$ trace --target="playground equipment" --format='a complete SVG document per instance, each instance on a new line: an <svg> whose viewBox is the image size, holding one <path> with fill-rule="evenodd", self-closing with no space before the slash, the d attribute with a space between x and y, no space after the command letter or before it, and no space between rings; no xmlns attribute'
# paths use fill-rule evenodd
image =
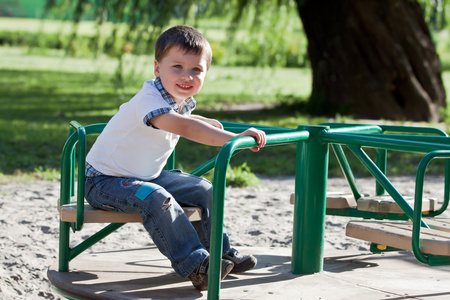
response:
<svg viewBox="0 0 450 300"><path fill-rule="evenodd" d="M292 129L236 123L222 122L226 129L235 132L240 132L250 127L256 127L267 132L267 146L275 146L289 144L297 144L294 204L294 220L291 271L295 274L309 274L323 271L324 226L326 214L332 214L382 220L395 220L405 223L408 219L412 220L412 250L419 261L433 265L450 264L450 251L434 253L423 247L423 228L448 228L445 221L438 224L426 221L422 217L422 203L423 181L426 167L431 160L439 158L450 158L450 144L446 134L436 129L411 127L344 124L324 124L317 126L300 126L296 129ZM71 122L71 134L63 150L60 209L61 225L59 264L59 272L67 272L69 261L101 239L123 225L123 220L112 223L74 248L69 247L69 231L71 226L74 231L80 231L84 223L91 221L97 222L106 220L90 217L100 212L85 206L83 195L84 183L84 167L78 168L77 178L78 182L76 205L70 203L71 195L75 195L75 147L78 146L78 166L84 166L86 143L86 135L100 133L105 124L95 124L84 127L75 122ZM360 210L357 206L326 208L326 185L328 170L329 146L333 148L346 178L351 188L354 201L359 202L363 197L356 185L355 179L341 146L346 145L375 178L377 183L377 197L387 192L401 211L377 212ZM214 192L213 199L208 299L219 299L220 289L220 261L221 257L225 198L226 173L231 157L243 149L255 146L255 140L250 137L240 137L227 142L222 148L217 156L190 173L200 176L214 167ZM414 209L386 177L386 150L418 152L426 154L420 164L417 174ZM445 211L448 205L450 183L446 172L444 204L438 209L428 207L426 211L434 218ZM375 164L364 151L362 147L378 148L377 161ZM440 246L450 250L450 236L444 236ZM67 217L68 210L72 211L76 208L77 213ZM168 168L173 168L174 158L168 162ZM380 227L385 225L376 224L376 231L381 232ZM379 240L375 243L387 245L384 241ZM397 134L385 134L389 131Z"/></svg>

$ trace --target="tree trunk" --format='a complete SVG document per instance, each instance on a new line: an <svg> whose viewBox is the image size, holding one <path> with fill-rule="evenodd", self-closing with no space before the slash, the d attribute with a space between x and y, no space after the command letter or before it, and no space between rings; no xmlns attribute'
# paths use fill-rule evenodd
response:
<svg viewBox="0 0 450 300"><path fill-rule="evenodd" d="M308 53L313 73L313 84L311 97L308 104L311 113L324 114L333 116L337 113L354 116L358 118L425 121L438 121L440 107L446 107L445 92L441 76L440 62L418 3L410 0L367 0L363 1L343 0L296 0L298 9L308 41Z"/></svg>

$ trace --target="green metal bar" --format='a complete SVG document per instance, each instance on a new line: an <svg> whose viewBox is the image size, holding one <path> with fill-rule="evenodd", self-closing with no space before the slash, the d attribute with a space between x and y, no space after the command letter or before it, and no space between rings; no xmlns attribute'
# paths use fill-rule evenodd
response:
<svg viewBox="0 0 450 300"><path fill-rule="evenodd" d="M381 132L402 132L406 133L427 134L432 134L440 136L448 136L448 134L440 129L429 127L408 126L388 125L376 125L383 130ZM367 125L355 123L331 123L323 123L319 125L324 125L328 126L333 129L336 128L346 127L363 126L375 126L373 125Z"/></svg>
<svg viewBox="0 0 450 300"><path fill-rule="evenodd" d="M410 137L403 136L403 139L392 138L391 135L382 135L356 134L346 134L326 132L322 134L322 141L330 143L349 144L369 147L391 149L389 150L407 151L427 153L436 150L450 150L450 145L444 144L450 142L449 139L441 137L419 136L408 136Z"/></svg>
<svg viewBox="0 0 450 300"><path fill-rule="evenodd" d="M78 175L77 177L78 181L77 186L77 214L75 226L75 230L77 231L81 230L84 224L84 201L85 179L85 174L84 174L86 154L86 132L84 127L79 127L77 131L78 133Z"/></svg>
<svg viewBox="0 0 450 300"><path fill-rule="evenodd" d="M70 223L60 221L59 232L60 235L59 240L59 246L58 267L58 271L61 272L68 272L69 268L70 246L70 239L69 241L70 233Z"/></svg>
<svg viewBox="0 0 450 300"><path fill-rule="evenodd" d="M385 149L377 149L377 156L376 163L378 167L381 171L382 173L386 174L387 162L387 150ZM384 194L385 192L385 190L377 180L376 183L376 195L379 196Z"/></svg>
<svg viewBox="0 0 450 300"><path fill-rule="evenodd" d="M200 176L206 173L212 169L213 169L217 159L217 156L216 156L205 163L199 167L189 173L196 176ZM236 150L233 154L232 156L234 156L243 150Z"/></svg>
<svg viewBox="0 0 450 300"><path fill-rule="evenodd" d="M189 173L196 176L200 176L206 173L212 169L213 169L216 162L217 157L218 156L214 157L199 167Z"/></svg>
<svg viewBox="0 0 450 300"><path fill-rule="evenodd" d="M309 274L323 271L324 230L325 226L326 202L326 185L328 165L328 144L322 142L319 135L328 127L322 126L313 126L304 128L310 135L310 139L305 142L303 146L297 148L297 155L295 183L294 223L293 234L292 256L291 269L293 274Z"/></svg>
<svg viewBox="0 0 450 300"><path fill-rule="evenodd" d="M414 212L412 208L406 201L403 197L395 188L385 175L367 155L361 148L353 145L349 145L350 150L354 153L363 164L375 178L386 190L389 194L405 213L412 220ZM425 227L427 225L423 222L422 222Z"/></svg>
<svg viewBox="0 0 450 300"><path fill-rule="evenodd" d="M383 133L390 131L391 132L402 132L407 133L426 134L430 134L447 137L447 133L439 129L434 128L422 127L413 127L385 125L377 126L382 129ZM386 173L386 168L387 160L386 162L387 152L385 149L377 149L377 164L380 169L384 173ZM352 128L355 126L363 126L359 124L327 123L323 123L329 125L334 129L328 131L336 133L339 131L332 131L336 128L342 131L342 127L347 128ZM383 195L385 192L384 188L376 181L376 195ZM394 135L390 134L388 138L395 138L413 140L411 136L399 135ZM448 140L444 139L440 141L433 139L433 142L441 142L447 144L448 144ZM415 140L422 141L425 139L419 137L419 138ZM428 140L424 141L428 142Z"/></svg>
<svg viewBox="0 0 450 300"><path fill-rule="evenodd" d="M341 145L337 144L332 144L332 148L337 158L338 162L345 177L352 191L352 193L355 199L358 199L362 197L362 195L359 190L356 183L355 178L347 159L346 158L343 150Z"/></svg>
<svg viewBox="0 0 450 300"><path fill-rule="evenodd" d="M344 128L362 128L362 130L366 132L380 132L380 134L383 130L380 126L376 125L365 124L347 123L337 123L325 122L318 125L323 126L327 126L331 129L330 130L347 131L348 130ZM352 132L356 132L357 131L352 131L352 129L349 130ZM366 129L363 128L364 127L366 127Z"/></svg>
<svg viewBox="0 0 450 300"><path fill-rule="evenodd" d="M107 236L116 230L126 224L124 223L111 223L82 242L77 245L71 249L70 253L69 260L71 260L95 244L99 241Z"/></svg>
<svg viewBox="0 0 450 300"><path fill-rule="evenodd" d="M398 140L403 140L420 142L429 143L435 143L447 145L450 143L450 141L449 137L438 136L420 135L395 134L381 134L379 135L372 135L374 136L378 136L384 138Z"/></svg>
<svg viewBox="0 0 450 300"><path fill-rule="evenodd" d="M341 146L337 147L336 144L332 144L332 148L338 160L338 162L344 175L350 186L355 199L361 198L362 196L358 188L353 174ZM334 133L381 133L383 129L379 126L373 125L347 124L339 124L339 127L336 127L336 124L330 123L324 123L320 125L328 125L332 128L327 132Z"/></svg>
<svg viewBox="0 0 450 300"><path fill-rule="evenodd" d="M444 196L444 201L441 208L436 212L436 214L440 214L446 210L449 204L450 194L450 159L446 159L445 166L445 177Z"/></svg>
<svg viewBox="0 0 450 300"><path fill-rule="evenodd" d="M421 252L420 247L420 231L421 227L429 228L423 221L422 216L422 210L423 190L424 180L426 169L428 165L433 159L438 158L450 158L450 151L433 151L424 156L421 160L419 164L416 177L415 200L414 206L413 227L412 244L413 252L415 256L420 262L425 263L429 263L429 255L425 255Z"/></svg>
<svg viewBox="0 0 450 300"><path fill-rule="evenodd" d="M382 130L383 128L383 133L390 132L402 132L406 133L427 134L432 134L440 136L448 136L448 134L440 129L425 127L411 127L391 125L381 125ZM377 164L382 172L386 174L387 158L387 151L382 149L377 149ZM376 181L376 195L383 195L385 191L383 187Z"/></svg>
<svg viewBox="0 0 450 300"><path fill-rule="evenodd" d="M449 256L445 256L433 255L429 254L428 257L428 265L431 266L435 266L450 265L450 258Z"/></svg>
<svg viewBox="0 0 450 300"><path fill-rule="evenodd" d="M356 126L358 125L352 125L354 126L350 126L335 128L330 128L327 132L334 133L381 133L382 129L378 126L374 125L362 125Z"/></svg>
<svg viewBox="0 0 450 300"><path fill-rule="evenodd" d="M210 257L208 287L208 299L219 299L220 287L221 259L223 244L224 201L225 197L226 175L228 165L232 155L237 149L248 148L256 145L254 138L250 137L240 137L228 141L222 148L219 153L215 164L214 177L213 181L214 185L211 228ZM303 141L309 139L309 132L305 131L293 131L289 132L267 135L266 145L280 145Z"/></svg>
<svg viewBox="0 0 450 300"><path fill-rule="evenodd" d="M75 179L76 173L75 175L76 165L76 148L72 148L71 150L70 161L70 169L72 181L71 179L70 184L70 195L73 196L75 195ZM76 128L72 127L74 126L69 126L69 138L75 131L76 133Z"/></svg>
<svg viewBox="0 0 450 300"><path fill-rule="evenodd" d="M450 199L450 159L445 159L445 167L444 188L444 197L443 202L440 208L435 210L435 211L430 212L430 214L426 216L429 217L434 217L439 215L443 213L448 208Z"/></svg>
<svg viewBox="0 0 450 300"><path fill-rule="evenodd" d="M224 203L227 167L231 158L232 153L239 145L235 142L227 142L222 148L217 157L214 172L214 181L213 199L211 232L209 273L208 284L208 299L219 299L220 289L221 261L221 256L223 245L223 235ZM255 144L254 141L249 141Z"/></svg>
<svg viewBox="0 0 450 300"><path fill-rule="evenodd" d="M84 127L81 131L78 129L83 128L77 121L71 121L69 127L69 131L70 135L63 148L61 162L60 205L69 204L74 193L76 161L75 158L75 147L80 139L80 132L85 132L85 135L99 133L101 132L106 124L95 124ZM58 270L61 272L67 272L69 269L69 262L74 255L70 246L70 228L73 223L64 222L60 221L59 255L58 264ZM81 160L82 166L78 168L78 178L82 175L83 180L79 180L78 185L83 184L81 188L84 191L84 164ZM77 197L77 206L80 201ZM79 194L84 195L84 192ZM82 200L84 203L84 196ZM76 226L72 228L76 229ZM77 223L80 224L79 220ZM80 160L78 162L80 165Z"/></svg>
<svg viewBox="0 0 450 300"><path fill-rule="evenodd" d="M63 147L61 163L61 172L60 205L69 204L73 189L73 176L75 175L74 171L73 149L78 137L78 133L74 131L68 139ZM67 272L68 268L70 252L69 244L70 240L70 230L71 224L69 223L60 221L59 255L58 266L59 272Z"/></svg>
<svg viewBox="0 0 450 300"><path fill-rule="evenodd" d="M380 125L380 126L383 130L383 132L400 132L409 133L428 134L432 134L440 136L448 136L448 134L440 129L428 127L403 126L391 125Z"/></svg>
<svg viewBox="0 0 450 300"><path fill-rule="evenodd" d="M404 249L400 249L388 246L382 245L386 248L384 249L380 249L378 248L379 244L373 243L370 244L370 248L369 250L370 252L379 254L387 252L393 252L404 251Z"/></svg>
<svg viewBox="0 0 450 300"><path fill-rule="evenodd" d="M97 124L93 124L85 126L86 133L87 135L96 134L100 134L103 130L106 125L106 123L95 123Z"/></svg>

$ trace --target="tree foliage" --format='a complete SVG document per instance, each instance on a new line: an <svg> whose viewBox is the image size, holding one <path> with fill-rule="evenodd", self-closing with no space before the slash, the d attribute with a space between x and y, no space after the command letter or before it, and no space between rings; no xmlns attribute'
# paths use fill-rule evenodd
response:
<svg viewBox="0 0 450 300"><path fill-rule="evenodd" d="M152 0L48 0L47 4L48 12L54 16L73 20L75 26L67 50L70 54L77 38L76 29L81 20L88 18L96 21L97 33L91 39L91 47L95 53L102 52L118 58L119 64L116 74L118 83L122 82L122 58L126 53L141 54L151 54L153 50L153 43L162 30L170 24L173 18L178 22L196 26L197 22L203 18L218 17L229 20L229 35L226 45L236 57L249 52L256 53L253 65L285 65L295 51L294 60L299 58L299 49L306 49L297 43L290 41L293 22L300 23L300 17L306 28L305 20L308 20L308 26L316 24L317 18L324 17L321 12L330 10L329 6L334 8L329 17L338 22L341 34L348 37L347 42L352 43L356 40L365 41L361 46L377 49L378 44L374 44L365 36L361 39L347 30L345 25L354 19L361 19L359 15L352 16L353 11L349 13L350 19L341 15L342 19L334 18L345 1L334 2L322 1L324 6L310 11L314 16L305 17L302 13L304 7L312 7L316 0L234 0L230 1L214 0L157 1ZM436 53L423 20L433 29L447 28L449 23L447 19L450 0L399 0L378 5L377 15L382 19L385 13L389 14L391 23L408 23L407 19L415 24L423 25L420 30L427 40L428 45L418 52L427 49ZM445 93L441 93L442 85L439 62L433 58L430 63L434 66L433 72L437 74L433 79L436 83L430 93L420 98L433 112L429 120L437 118L439 106L445 103ZM405 93L392 94L396 87L401 86L397 83L389 85L392 91L381 92L375 99L385 99L392 96L401 108L413 103ZM340 65L340 57L335 56L336 50L343 51L347 48L336 49L329 45L326 60L337 68L333 71L340 73L348 64ZM396 15L402 15L401 7L407 3L415 7L414 15L403 16L403 21L394 19ZM308 54L311 59L313 74L317 74L317 64L313 65L313 53L316 58L321 56L311 52L311 45L318 32L307 34L310 45ZM331 85L315 76L312 83L321 83L319 94L324 94L323 101L331 101L324 91L329 89ZM336 105L352 97L348 92L342 91L342 93L332 93ZM235 42L236 35L243 27L249 30L241 44ZM329 44L329 38L324 40L316 39L314 44L319 45ZM332 78L329 69L322 71L322 78ZM341 76L340 86L350 83L345 76ZM107 23L112 25L112 29L104 33L103 26ZM311 101L318 107L325 107L311 96ZM361 86L361 94L373 94L371 90L366 90ZM433 98L434 90L438 90L443 97ZM377 72L386 71L389 67L375 67ZM407 74L413 74L405 68L397 72ZM353 74L359 74L361 70L356 66ZM411 62L408 56L404 56L408 66ZM421 58L415 57L415 62L420 64ZM321 22L329 25L330 21L325 19ZM411 48L411 44L405 48L401 44L400 49ZM402 116L404 110L399 110L398 116ZM419 90L423 88L420 81L418 85ZM330 106L334 110L341 105ZM306 36L299 32L298 38ZM356 110L355 105L346 106ZM359 96L351 101L358 101ZM371 27L369 31L378 30ZM411 111L414 117L417 112ZM380 32L372 32L375 36ZM355 90L351 86L348 91Z"/></svg>
<svg viewBox="0 0 450 300"><path fill-rule="evenodd" d="M152 53L154 42L164 28L174 19L181 23L196 26L199 20L214 17L229 20L229 45L238 29L243 26L251 30L248 39L255 39L262 45L279 45L273 49L266 48L261 54L268 52L272 53L282 49L283 45L293 43L285 43L287 38L283 35L283 31L292 31L294 26L299 24L300 20L296 14L294 1L278 0L265 1L259 0L236 0L232 1L210 0L192 0L180 1L172 0L166 1L146 0L47 0L46 15L57 19L72 20L74 25L71 41L77 41L77 27L82 20L95 20L96 26L96 35L92 37L91 47L94 52L101 52L118 57L126 53L131 52L135 54ZM106 23L113 24L113 29L109 31L104 30ZM72 42L66 49L69 53L74 51Z"/></svg>
<svg viewBox="0 0 450 300"><path fill-rule="evenodd" d="M448 27L450 14L448 11L450 8L450 0L419 0L419 3L422 9L423 14L425 20L431 29L436 30L441 30Z"/></svg>
<svg viewBox="0 0 450 300"><path fill-rule="evenodd" d="M254 51L259 53L258 60L249 62L255 65L283 66L296 64L291 64L286 60L293 59L304 60L307 56L305 52L306 41L303 33L299 32L296 41L292 41L292 31L301 27L296 1L291 0L234 0L230 1L216 0L169 0L163 1L151 0L47 0L45 12L46 17L73 21L74 27L66 50L70 55L76 52L77 28L82 20L94 20L96 25L96 34L91 37L90 48L93 54L104 53L120 59L125 53L142 54L151 54L155 40L164 28L168 26L171 20L176 19L181 23L187 23L196 26L200 19L218 17L229 21L227 46L232 54L237 54L241 51ZM421 6L425 20L430 28L438 30L448 27L450 15L450 0L417 0ZM242 28L248 29L249 33L244 44L236 46L241 49L233 49L233 42L237 31ZM105 30L105 24L113 24L111 30ZM293 55L296 50L298 56ZM301 3L306 1L297 1Z"/></svg>

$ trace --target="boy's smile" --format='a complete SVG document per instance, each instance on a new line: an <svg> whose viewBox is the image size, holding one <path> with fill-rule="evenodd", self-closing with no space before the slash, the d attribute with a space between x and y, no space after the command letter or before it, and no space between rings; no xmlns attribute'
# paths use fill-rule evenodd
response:
<svg viewBox="0 0 450 300"><path fill-rule="evenodd" d="M200 54L187 53L177 46L173 46L163 59L159 61L155 60L155 76L160 77L163 86L179 105L186 98L193 96L199 92L203 84L207 69L207 62L206 55Z"/></svg>

